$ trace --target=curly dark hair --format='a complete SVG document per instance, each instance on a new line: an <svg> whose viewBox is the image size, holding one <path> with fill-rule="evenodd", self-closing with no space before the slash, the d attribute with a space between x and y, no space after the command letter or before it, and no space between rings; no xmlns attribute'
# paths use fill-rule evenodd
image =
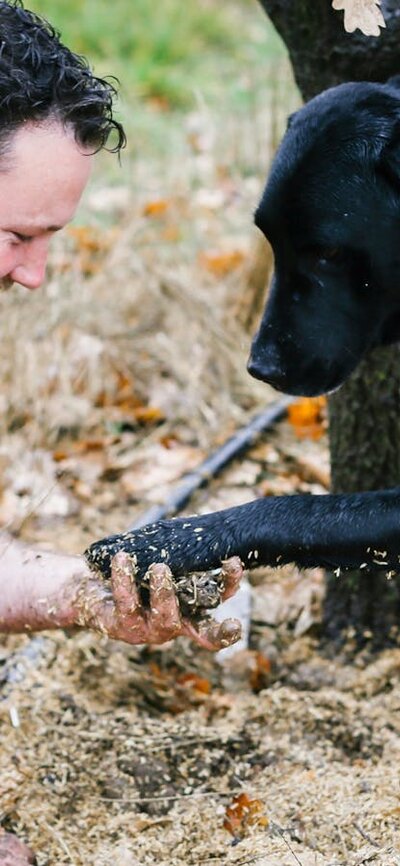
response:
<svg viewBox="0 0 400 866"><path fill-rule="evenodd" d="M43 18L24 8L22 0L0 0L0 156L21 124L25 122L55 119L66 125L71 125L78 143L95 151L106 148L113 152L119 152L126 142L123 126L113 117L113 102L117 92L112 80L95 77L86 60L70 51L60 40L60 34Z"/></svg>

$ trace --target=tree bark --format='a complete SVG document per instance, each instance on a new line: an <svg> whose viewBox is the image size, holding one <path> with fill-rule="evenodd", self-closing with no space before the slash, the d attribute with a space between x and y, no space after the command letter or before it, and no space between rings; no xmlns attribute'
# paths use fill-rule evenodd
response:
<svg viewBox="0 0 400 866"><path fill-rule="evenodd" d="M380 37L366 37L358 31L351 34L345 33L343 25L343 13L334 11L329 0L260 0L262 6L285 43L289 53L296 82L303 97L306 101L325 89L347 81L386 81L390 76L400 72L399 44L400 36L400 20L398 0L383 0L381 8L386 22L386 29L382 30Z"/></svg>
<svg viewBox="0 0 400 866"><path fill-rule="evenodd" d="M330 436L332 487L335 492L349 492L385 488L400 485L400 347L394 346L373 351L362 363L356 372L337 394L329 398ZM367 37L358 32L348 35L343 28L343 14L333 11L330 0L259 0L285 43L292 63L295 80L305 101L327 88L348 81L385 81L391 76L400 73L400 19L398 0L382 0L382 11L387 25L379 37ZM389 581L381 573L366 575L361 571L346 576L328 575L323 630L327 638L336 640L350 631L358 644L372 635L376 645L386 644L398 630L400 614L400 587L397 581Z"/></svg>
<svg viewBox="0 0 400 866"><path fill-rule="evenodd" d="M399 486L400 480L400 344L394 346L377 349L369 354L344 387L329 398L330 436L334 447L331 454L332 492L353 492Z"/></svg>

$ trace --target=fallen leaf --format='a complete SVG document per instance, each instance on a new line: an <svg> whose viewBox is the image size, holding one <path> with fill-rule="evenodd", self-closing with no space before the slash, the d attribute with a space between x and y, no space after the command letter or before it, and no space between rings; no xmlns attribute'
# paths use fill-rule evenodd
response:
<svg viewBox="0 0 400 866"><path fill-rule="evenodd" d="M165 448L161 444L155 443L130 457L129 465L120 468L125 470L122 475L121 484L124 491L128 496L139 496L146 492L154 491L157 502L158 491L163 484L168 484L179 479L183 475L194 468L201 461L201 452L197 449L187 445L178 445L173 448Z"/></svg>
<svg viewBox="0 0 400 866"><path fill-rule="evenodd" d="M200 256L200 262L209 272L218 277L222 277L227 275L231 272L239 267L243 262L245 258L245 254L239 250L232 250L232 251L217 253L202 253Z"/></svg>
<svg viewBox="0 0 400 866"><path fill-rule="evenodd" d="M380 9L381 0L332 0L332 6L335 11L344 11L344 27L347 33L351 33L359 28L365 36L380 36L380 28L386 27L384 18Z"/></svg>
<svg viewBox="0 0 400 866"><path fill-rule="evenodd" d="M261 800L255 799L250 799L247 793L242 793L234 798L231 804L227 807L225 819L222 826L236 839L241 839L247 835L250 827L255 826L263 828L267 827L269 823L268 818L263 814L264 806Z"/></svg>
<svg viewBox="0 0 400 866"><path fill-rule="evenodd" d="M92 226L69 226L67 230L68 234L73 241L78 255L79 268L85 276L90 276L99 272L105 256L109 251L114 243L119 231L115 228L105 230Z"/></svg>
<svg viewBox="0 0 400 866"><path fill-rule="evenodd" d="M146 702L156 707L177 715L192 707L204 706L208 700L211 693L211 683L205 678L201 677L194 672L180 673L174 666L169 669L161 668L155 661L151 660L146 670L141 669L136 684L139 691L143 693Z"/></svg>
<svg viewBox="0 0 400 866"><path fill-rule="evenodd" d="M177 676L176 681L178 684L187 687L195 692L199 692L204 695L207 695L211 693L211 685L210 681L205 678L201 677L195 673L186 673Z"/></svg>
<svg viewBox="0 0 400 866"><path fill-rule="evenodd" d="M268 685L270 681L272 665L271 664L271 660L260 652L254 652L254 665L251 671L250 678L250 683L252 688L255 693L258 693Z"/></svg>
<svg viewBox="0 0 400 866"><path fill-rule="evenodd" d="M142 424L152 424L157 423L164 420L165 416L161 409L156 406L138 406L134 411L134 415L137 421Z"/></svg>
<svg viewBox="0 0 400 866"><path fill-rule="evenodd" d="M76 442L69 443L67 447L59 447L52 452L52 457L55 462L61 462L71 457L90 452L94 452L103 451L112 441L109 436L105 438L94 438L82 439Z"/></svg>
<svg viewBox="0 0 400 866"><path fill-rule="evenodd" d="M165 416L164 410L155 404L145 405L135 391L135 386L132 378L123 371L114 370L114 383L107 390L103 390L98 393L95 404L97 408L115 408L119 411L114 419L116 421L119 415L128 416L141 424L153 424L158 422L164 420Z"/></svg>
<svg viewBox="0 0 400 866"><path fill-rule="evenodd" d="M313 439L318 439L325 433L325 423L324 410L326 406L326 397L317 397L315 398L304 398L293 403L288 408L288 418L289 422L293 427L298 437L309 437Z"/></svg>
<svg viewBox="0 0 400 866"><path fill-rule="evenodd" d="M316 483L329 491L330 483L330 468L328 463L322 458L320 456L318 461L314 458L307 455L298 455L296 458L296 470L301 480L311 484Z"/></svg>
<svg viewBox="0 0 400 866"><path fill-rule="evenodd" d="M274 478L266 478L257 484L257 488L258 494L266 497L269 496L274 496L292 494L298 487L299 480L297 476L292 474L285 477L283 474ZM301 435L308 435L308 428L307 433Z"/></svg>
<svg viewBox="0 0 400 866"><path fill-rule="evenodd" d="M164 215L168 209L170 202L166 199L155 199L147 202L144 206L142 212L144 216L149 217L159 217Z"/></svg>

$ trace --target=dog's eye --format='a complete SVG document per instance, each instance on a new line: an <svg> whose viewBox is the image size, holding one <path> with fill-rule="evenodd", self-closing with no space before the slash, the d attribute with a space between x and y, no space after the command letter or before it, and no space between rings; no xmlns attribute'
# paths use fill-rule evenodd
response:
<svg viewBox="0 0 400 866"><path fill-rule="evenodd" d="M307 247L303 248L301 255L303 266L312 271L322 271L328 268L341 265L346 260L346 248L339 246L327 246L314 244Z"/></svg>
<svg viewBox="0 0 400 866"><path fill-rule="evenodd" d="M339 261L343 255L343 251L341 247L337 246L335 247L324 247L318 248L315 252L319 260L331 262L332 261Z"/></svg>

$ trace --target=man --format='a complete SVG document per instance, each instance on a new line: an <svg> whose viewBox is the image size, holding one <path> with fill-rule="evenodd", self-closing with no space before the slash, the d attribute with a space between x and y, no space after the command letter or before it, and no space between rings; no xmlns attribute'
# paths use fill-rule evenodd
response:
<svg viewBox="0 0 400 866"><path fill-rule="evenodd" d="M112 134L117 138L112 151L119 152L126 142L123 128L113 117L114 88L110 83L95 77L84 60L67 49L47 22L24 9L20 0L0 2L0 288L9 289L15 281L31 290L38 288L44 280L50 238L72 219L90 174L95 153L107 145ZM114 559L111 594L89 569L84 558L30 550L2 534L0 541L0 566L4 579L0 599L0 631L16 632L77 625L98 630L112 637L133 643L162 642L179 634L188 634L201 645L215 650L237 638L237 626L229 622L222 625L207 621L196 625L181 619L168 569L161 565L152 568L150 580L151 602L149 612L142 609L135 588L131 561L125 556ZM231 595L239 582L236 562L228 566L227 595Z"/></svg>
<svg viewBox="0 0 400 866"><path fill-rule="evenodd" d="M125 143L124 129L113 117L114 87L108 82L95 77L84 60L67 49L49 24L24 8L19 0L0 0L0 288L6 291L16 282L30 290L37 289L44 280L49 244L54 233L60 230L72 219L89 176L95 154L115 136L113 151L118 153ZM215 650L234 642L240 631L237 621L229 620L221 624L208 619L193 623L181 617L169 569L164 565L154 565L150 570L150 605L146 610L142 607L135 585L133 564L123 552L113 559L110 589L106 587L90 569L83 557L53 554L24 546L5 534L0 532L0 632L29 632L47 629L80 626L132 644L161 643L180 634L188 635L201 646ZM0 865L23 866L30 861L28 852L13 838L4 833L0 838ZM226 598L235 592L241 575L241 567L237 559L226 565Z"/></svg>

